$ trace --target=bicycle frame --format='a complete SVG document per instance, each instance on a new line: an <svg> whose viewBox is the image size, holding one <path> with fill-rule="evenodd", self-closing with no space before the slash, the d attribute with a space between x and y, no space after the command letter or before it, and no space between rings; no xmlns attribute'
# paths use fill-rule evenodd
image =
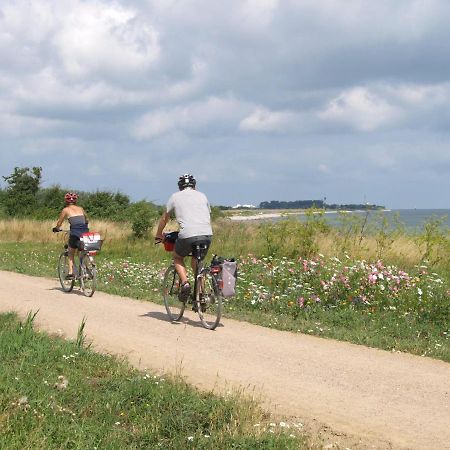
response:
<svg viewBox="0 0 450 450"><path fill-rule="evenodd" d="M213 331L218 325L220 320L222 308L222 299L218 289L216 280L211 272L210 267L204 265L204 259L207 253L208 247L208 243L202 242L193 245L191 256L195 259L194 278L194 285L188 299L182 300L179 295L181 284L173 262L167 269L164 276L163 287L163 291L164 303L171 322L178 322L183 316L186 304L188 303L193 305L193 310L198 313L201 322L204 327Z"/></svg>
<svg viewBox="0 0 450 450"><path fill-rule="evenodd" d="M96 266L94 258L96 251L89 251L78 249L78 265L75 259L75 253L73 260L73 278L67 278L65 271L61 264L66 268L66 258L70 259L68 242L69 230L60 230L65 233L65 239L64 250L59 259L58 268L59 277L62 287L65 292L69 292L73 289L75 280L79 280L81 289L86 297L90 297L94 294L96 287Z"/></svg>

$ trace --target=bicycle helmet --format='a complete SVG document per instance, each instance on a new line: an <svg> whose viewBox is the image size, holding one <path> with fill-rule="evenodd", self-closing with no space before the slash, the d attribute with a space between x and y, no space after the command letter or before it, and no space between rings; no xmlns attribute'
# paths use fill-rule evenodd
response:
<svg viewBox="0 0 450 450"><path fill-rule="evenodd" d="M194 188L196 184L196 181L193 175L189 174L185 174L181 176L180 175L178 182L178 186L180 191L188 187L190 187Z"/></svg>
<svg viewBox="0 0 450 450"><path fill-rule="evenodd" d="M67 192L64 197L65 203L71 204L69 203L76 204L78 199L78 195L77 194L72 192Z"/></svg>

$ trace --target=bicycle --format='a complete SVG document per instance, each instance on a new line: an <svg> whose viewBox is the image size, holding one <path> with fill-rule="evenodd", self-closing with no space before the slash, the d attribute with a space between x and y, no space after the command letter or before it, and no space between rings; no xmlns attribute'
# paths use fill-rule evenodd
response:
<svg viewBox="0 0 450 450"><path fill-rule="evenodd" d="M196 260L196 267L194 273L194 287L188 298L184 301L180 300L181 281L173 263L173 261L166 270L163 279L163 298L165 307L168 315L171 322L178 322L183 316L187 304L192 304L192 309L198 313L201 323L206 329L213 330L219 325L222 312L222 296L219 289L217 267L204 266L204 259L207 253L209 243L200 241L192 245L192 253L188 256L193 256ZM169 242L167 237L173 233L165 234L163 242L165 244ZM172 245L165 245L165 249L169 251L173 250L173 242Z"/></svg>
<svg viewBox="0 0 450 450"><path fill-rule="evenodd" d="M67 293L73 290L76 280L80 281L80 287L83 293L87 297L92 297L96 289L97 281L97 271L94 256L101 247L101 240L92 241L90 246L89 238L85 239L89 242L84 242L80 239L80 245L78 258L79 262L78 265L74 264L73 271L75 277L68 277L69 273L69 263L68 242L69 230L59 230L65 233L65 239L64 250L59 257L58 264L58 275L63 291ZM94 235L94 233L84 233L84 235Z"/></svg>

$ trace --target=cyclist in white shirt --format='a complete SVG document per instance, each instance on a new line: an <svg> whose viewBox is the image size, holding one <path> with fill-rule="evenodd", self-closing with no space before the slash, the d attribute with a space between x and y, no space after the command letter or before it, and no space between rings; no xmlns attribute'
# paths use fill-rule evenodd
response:
<svg viewBox="0 0 450 450"><path fill-rule="evenodd" d="M196 190L196 180L191 174L185 174L180 176L178 182L179 192L174 193L167 202L166 209L160 219L155 237L155 241L159 242L163 240L163 230L170 218L170 214L174 212L177 221L180 227L178 238L176 242L173 257L175 267L182 283L181 294L181 300L185 300L188 298L191 288L188 280L186 268L184 262L184 258L190 254L192 250L192 244L199 241L207 242L209 247L212 236L212 231L210 215L210 206L207 197L202 193ZM192 258L191 263L193 270L195 267L195 258Z"/></svg>

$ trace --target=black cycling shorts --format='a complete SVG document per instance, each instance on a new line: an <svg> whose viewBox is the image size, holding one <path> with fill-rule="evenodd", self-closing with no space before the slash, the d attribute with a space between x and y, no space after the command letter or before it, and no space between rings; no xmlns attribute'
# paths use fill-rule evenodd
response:
<svg viewBox="0 0 450 450"><path fill-rule="evenodd" d="M184 257L189 255L192 251L192 244L201 241L207 242L208 249L211 243L211 236L207 235L202 235L200 236L195 236L187 238L177 238L175 245L175 253L180 256Z"/></svg>

